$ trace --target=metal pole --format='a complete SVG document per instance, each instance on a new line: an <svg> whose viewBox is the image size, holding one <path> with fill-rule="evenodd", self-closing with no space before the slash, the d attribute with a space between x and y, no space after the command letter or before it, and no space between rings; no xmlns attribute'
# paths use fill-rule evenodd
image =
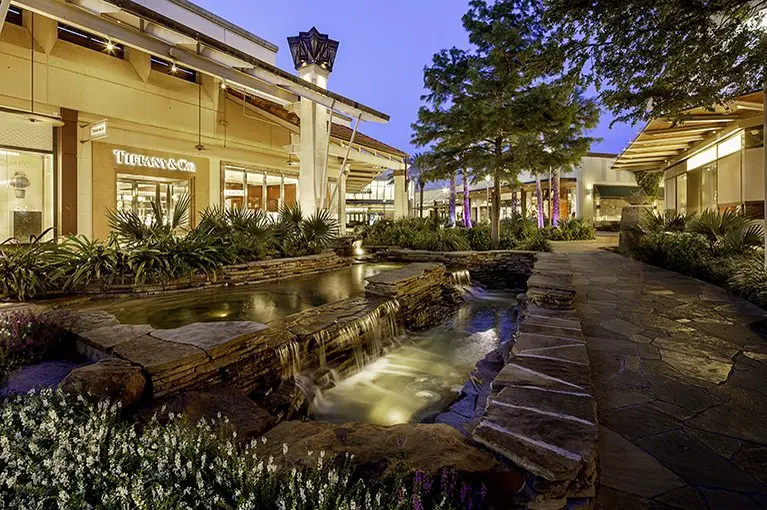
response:
<svg viewBox="0 0 767 510"><path fill-rule="evenodd" d="M1 35L4 24L10 5L10 0L0 0L0 33Z"/></svg>
<svg viewBox="0 0 767 510"><path fill-rule="evenodd" d="M354 142L359 125L361 121L361 117L362 113L360 113L357 118L357 121L354 128L343 160L341 166L341 172L345 169L353 142ZM337 183L332 196L330 202L335 198L335 195L338 191L338 187Z"/></svg>
<svg viewBox="0 0 767 510"><path fill-rule="evenodd" d="M321 189L321 197L320 204L322 209L326 209L327 192L328 167L329 153L329 148L331 140L333 116L334 112L333 108L335 103L335 98L331 104L330 113L327 128L327 136L323 172L323 177ZM327 206L330 206L329 202Z"/></svg>

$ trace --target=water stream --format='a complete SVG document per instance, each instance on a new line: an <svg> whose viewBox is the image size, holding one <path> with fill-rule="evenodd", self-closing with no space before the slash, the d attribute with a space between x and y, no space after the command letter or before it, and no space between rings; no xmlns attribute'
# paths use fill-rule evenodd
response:
<svg viewBox="0 0 767 510"><path fill-rule="evenodd" d="M389 347L384 355L364 365L348 377L331 376L330 381L314 381L304 376L298 383L311 400L310 416L316 420L340 423L345 422L364 422L385 425L420 421L443 410L458 394L477 362L502 343L511 341L515 329L516 313L516 297L511 293L487 291L478 287L467 287L465 301L455 314L440 325L420 333L403 335L385 342Z"/></svg>

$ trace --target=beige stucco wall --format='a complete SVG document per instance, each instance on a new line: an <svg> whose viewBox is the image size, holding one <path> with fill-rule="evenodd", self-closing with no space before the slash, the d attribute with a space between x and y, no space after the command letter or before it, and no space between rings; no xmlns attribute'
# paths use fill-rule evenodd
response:
<svg viewBox="0 0 767 510"><path fill-rule="evenodd" d="M97 239L104 239L109 233L107 211L116 209L117 183L117 173L126 174L143 175L175 179L188 179L191 183L194 199L191 221L193 225L197 223L199 213L210 205L210 167L208 158L191 157L186 155L155 151L124 145L118 145L95 142L92 146L92 202L93 206L92 236ZM185 159L194 163L196 167L195 173L133 167L117 164L113 152L116 148L151 157Z"/></svg>
<svg viewBox="0 0 767 510"><path fill-rule="evenodd" d="M78 233L103 239L107 232L105 210L115 206L116 196L114 166L110 149L119 146L136 153L194 160L198 169L194 178L197 211L220 203L220 168L223 161L231 163L292 173L284 147L290 143L290 129L251 108L243 109L242 104L228 96L217 79L203 75L200 85L151 70L149 54L130 48L125 48L125 59L119 59L57 39L57 22L35 14L34 93L36 112L58 115L61 108L77 110L81 127L78 157ZM6 23L0 36L0 106L29 110L31 77L31 12L25 11L26 28ZM94 144L88 141L88 123L108 119L108 137ZM194 149L200 140L207 150L200 152Z"/></svg>

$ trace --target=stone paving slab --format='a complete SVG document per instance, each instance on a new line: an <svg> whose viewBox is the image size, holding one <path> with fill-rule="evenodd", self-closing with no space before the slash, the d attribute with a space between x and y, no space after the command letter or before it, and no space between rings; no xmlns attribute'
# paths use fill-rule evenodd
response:
<svg viewBox="0 0 767 510"><path fill-rule="evenodd" d="M149 325L118 324L109 326L101 327L91 330L79 333L80 337L93 347L102 351L108 353L117 345L124 342L132 340L150 333L154 329Z"/></svg>
<svg viewBox="0 0 767 510"><path fill-rule="evenodd" d="M200 348L212 356L232 343L251 339L254 334L267 328L266 324L244 321L228 321L220 322L194 323L173 329L155 330L150 333L153 337L170 342L182 343Z"/></svg>
<svg viewBox="0 0 767 510"><path fill-rule="evenodd" d="M528 286L529 303L517 332L510 359L491 384L491 390L481 422L471 431L473 439L527 470L533 475L530 485L531 499L526 506L531 509L558 509L579 498L593 498L597 451L597 426L596 403L591 393L590 361L586 349L580 321L571 309L574 292L567 258L555 255L541 255L535 265Z"/></svg>
<svg viewBox="0 0 767 510"><path fill-rule="evenodd" d="M765 476L767 437L767 364L749 357L748 352L767 353L767 342L749 328L750 323L765 318L765 312L721 288L612 253L585 249L569 253L576 292L575 309L582 324L591 365L600 422L600 468L596 509L767 509L767 482Z"/></svg>

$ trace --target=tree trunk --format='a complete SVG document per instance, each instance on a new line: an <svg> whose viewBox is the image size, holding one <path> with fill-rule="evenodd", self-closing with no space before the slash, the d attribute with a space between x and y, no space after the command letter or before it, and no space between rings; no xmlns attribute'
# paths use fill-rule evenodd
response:
<svg viewBox="0 0 767 510"><path fill-rule="evenodd" d="M540 229L544 227L544 220L543 205L541 183L540 176L536 174L536 188L537 210L537 218L538 228Z"/></svg>
<svg viewBox="0 0 767 510"><path fill-rule="evenodd" d="M500 240L500 225L501 209L500 205L501 199L501 185L500 178L495 174L494 179L493 194L492 198L491 215L492 219L491 240L492 246L494 249L498 249Z"/></svg>
<svg viewBox="0 0 767 510"><path fill-rule="evenodd" d="M420 218L423 218L424 202L424 193L425 181L421 181L419 182L420 192L420 200L419 212Z"/></svg>
<svg viewBox="0 0 767 510"><path fill-rule="evenodd" d="M517 210L519 206L519 197L518 193L519 193L517 188L513 188L512 191L511 205L512 207L512 216L519 214Z"/></svg>
<svg viewBox="0 0 767 510"><path fill-rule="evenodd" d="M464 196L463 201L463 206L464 226L467 228L472 228L471 209L471 205L468 174L468 172L464 167L463 171L463 192Z"/></svg>
<svg viewBox="0 0 767 510"><path fill-rule="evenodd" d="M555 227L559 225L560 209L560 168L554 168L552 175L552 185L551 194L553 206L552 217L552 223Z"/></svg>
<svg viewBox="0 0 767 510"><path fill-rule="evenodd" d="M455 228L456 224L456 173L454 172L451 174L450 189L449 210L450 226Z"/></svg>

